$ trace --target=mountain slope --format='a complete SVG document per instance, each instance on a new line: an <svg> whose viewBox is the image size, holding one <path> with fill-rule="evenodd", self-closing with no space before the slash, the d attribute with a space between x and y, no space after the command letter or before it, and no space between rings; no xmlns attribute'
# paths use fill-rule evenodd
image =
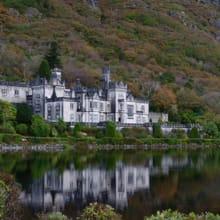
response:
<svg viewBox="0 0 220 220"><path fill-rule="evenodd" d="M182 111L192 111L197 114L199 108L220 113L219 103L220 99L220 42L220 10L216 5L219 1L189 0L112 0L108 1L100 0L93 1L61 0L2 0L0 7L0 65L1 78L13 80L20 79L28 80L37 72L40 62L49 49L50 42L57 41L60 47L60 52L66 81L71 85L76 77L80 77L84 83L90 86L97 85L101 74L101 66L106 65L111 65L114 79L127 81L132 92L139 96L149 96L156 90L172 92L175 97L172 102L172 106L176 106ZM169 111L169 106L159 106L156 102L159 95L155 94L153 98L155 110Z"/></svg>

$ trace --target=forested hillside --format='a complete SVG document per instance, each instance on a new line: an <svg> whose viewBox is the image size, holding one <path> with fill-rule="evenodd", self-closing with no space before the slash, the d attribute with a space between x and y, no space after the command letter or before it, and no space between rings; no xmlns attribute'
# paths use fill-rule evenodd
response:
<svg viewBox="0 0 220 220"><path fill-rule="evenodd" d="M122 80L128 83L129 87L136 96L148 97L152 102L152 109L169 112L172 120L184 122L193 122L203 119L209 120L220 113L220 10L218 1L192 0L80 0L0 0L0 66L1 80L29 80L37 73L40 65L52 42L57 42L66 82L72 87L75 77L80 77L85 84L89 86L99 85L102 65L110 65L112 69L112 78Z"/></svg>

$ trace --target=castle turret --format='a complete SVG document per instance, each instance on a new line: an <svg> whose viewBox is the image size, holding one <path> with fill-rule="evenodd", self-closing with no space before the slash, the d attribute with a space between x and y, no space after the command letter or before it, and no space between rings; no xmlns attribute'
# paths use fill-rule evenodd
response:
<svg viewBox="0 0 220 220"><path fill-rule="evenodd" d="M102 75L103 73L102 79L104 88L108 89L109 88L109 84L111 80L110 75L111 75L111 71L109 66L105 66L104 68L103 66L103 71Z"/></svg>
<svg viewBox="0 0 220 220"><path fill-rule="evenodd" d="M51 75L51 80L53 85L61 85L62 83L62 73L60 69L56 68L54 68L53 70L52 68Z"/></svg>

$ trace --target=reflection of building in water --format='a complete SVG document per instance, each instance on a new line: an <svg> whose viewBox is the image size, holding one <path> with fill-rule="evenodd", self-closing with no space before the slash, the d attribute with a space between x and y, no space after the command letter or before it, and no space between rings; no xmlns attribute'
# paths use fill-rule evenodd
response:
<svg viewBox="0 0 220 220"><path fill-rule="evenodd" d="M137 190L149 189L149 168L144 166L128 166L118 163L115 170L108 170L98 167L89 167L81 171L76 170L73 168L66 170L61 174L55 171L47 172L42 179L34 182L28 192L23 192L21 196L21 200L28 205L32 206L36 210L62 210L66 203L73 201L80 206L86 205L88 202L97 201L111 204L118 208L123 208L127 206L128 196L133 194Z"/></svg>
<svg viewBox="0 0 220 220"><path fill-rule="evenodd" d="M110 204L119 209L122 209L128 206L128 198L138 191L143 190L148 190L150 187L150 176L159 175L168 175L171 168L172 169L177 169L185 167L190 163L187 156L179 158L172 157L164 155L161 159L158 165L154 164L152 159L148 161L147 166L140 166L124 165L123 163L119 162L114 170L108 170L100 166L91 166L83 170L77 170L72 167L66 170L61 174L56 171L47 172L41 179L34 182L28 191L22 193L21 198L24 203L31 206L34 210L39 211L43 210L47 211L54 210L63 210L66 204L72 202L81 208L91 202L95 201Z"/></svg>

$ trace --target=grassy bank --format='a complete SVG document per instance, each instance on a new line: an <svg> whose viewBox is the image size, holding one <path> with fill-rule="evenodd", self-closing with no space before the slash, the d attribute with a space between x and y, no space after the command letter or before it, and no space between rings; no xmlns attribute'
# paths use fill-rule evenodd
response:
<svg viewBox="0 0 220 220"><path fill-rule="evenodd" d="M159 145L160 146L164 145L177 146L191 145L189 144L196 145L220 145L220 138L216 139L198 138L184 138L186 139L178 138L123 138L111 138L105 137L101 138L87 137L80 138L74 137L40 137L24 136L16 134L0 134L0 144L19 144L23 145L36 144L60 144L67 145L80 144L103 145L123 145L127 146L132 145L142 146L146 145L153 146Z"/></svg>

